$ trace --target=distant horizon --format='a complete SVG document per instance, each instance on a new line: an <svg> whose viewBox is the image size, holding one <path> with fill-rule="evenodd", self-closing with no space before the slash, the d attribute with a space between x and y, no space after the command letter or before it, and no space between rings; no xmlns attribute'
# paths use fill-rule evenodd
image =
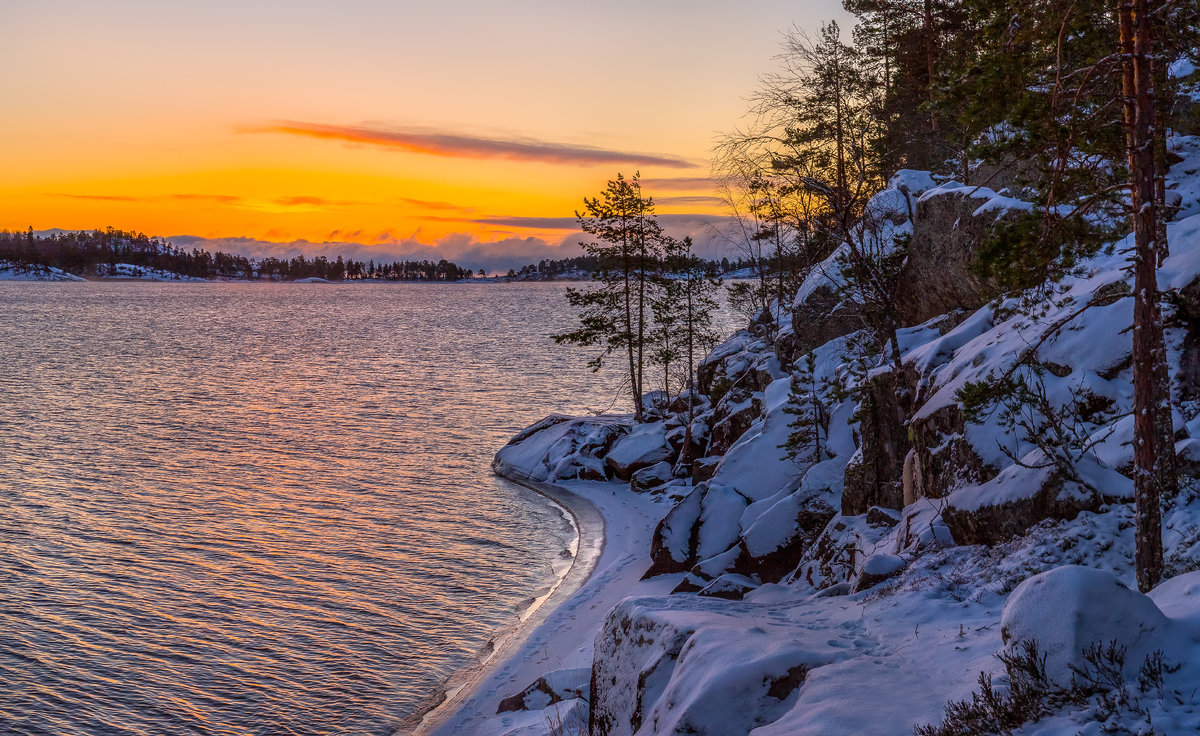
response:
<svg viewBox="0 0 1200 736"><path fill-rule="evenodd" d="M492 270L574 255L579 236L571 215L618 174L639 172L675 235L692 235L702 254L717 255L719 243L706 241L704 223L722 215L709 175L709 151L718 132L737 128L760 75L772 72L782 36L792 26L813 32L821 21L847 18L839 0L824 0L801 9L780 0L750 0L740 5L669 0L648 7L627 1L596 7L523 0L502 7L470 0L436 6L363 0L342 4L305 0L281 7L263 0L160 4L129 0L99 5L71 0L34 4L0 3L0 57L15 73L0 78L0 95L20 102L0 122L0 149L8 175L0 187L0 228L87 230L108 226L257 253L298 252L320 256L331 244L356 254L379 253L383 258L435 253Z"/></svg>

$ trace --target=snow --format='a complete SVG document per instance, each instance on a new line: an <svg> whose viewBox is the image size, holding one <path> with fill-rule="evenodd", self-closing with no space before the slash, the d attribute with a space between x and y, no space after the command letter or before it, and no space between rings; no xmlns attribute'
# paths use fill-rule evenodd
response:
<svg viewBox="0 0 1200 736"><path fill-rule="evenodd" d="M638 426L629 434L617 440L607 455L608 460L621 467L641 466L649 466L664 460L669 456L670 452L666 439L666 433L662 423L649 423Z"/></svg>
<svg viewBox="0 0 1200 736"><path fill-rule="evenodd" d="M864 565L861 572L865 575L876 576L889 576L903 569L907 564L905 560L899 556L886 553L878 553L871 556Z"/></svg>
<svg viewBox="0 0 1200 736"><path fill-rule="evenodd" d="M0 281L40 281L73 282L87 281L87 280L54 267L19 264L7 261L0 261Z"/></svg>
<svg viewBox="0 0 1200 736"><path fill-rule="evenodd" d="M1007 646L1013 648L1023 642L1036 642L1039 651L1046 656L1046 671L1050 680L1062 686L1069 686L1076 670L1085 667L1083 652L1090 645L1115 641L1128 648L1128 661L1138 663L1158 647L1160 637L1168 635L1167 618L1149 597L1127 588L1112 573L1075 565L1067 565L1030 577L1019 585L1006 602L1001 618L1001 634Z"/></svg>
<svg viewBox="0 0 1200 736"><path fill-rule="evenodd" d="M208 279L186 276L173 272L160 269L137 266L131 264L120 263L110 265L102 264L96 269L100 278L118 280L171 281L204 282L210 281Z"/></svg>
<svg viewBox="0 0 1200 736"><path fill-rule="evenodd" d="M1200 571L1200 490L1192 479L1163 509L1167 580L1147 596L1132 590L1134 548L1131 464L1130 299L1126 240L1084 262L1032 315L1011 299L899 331L903 364L916 373L919 409L908 430L931 432L925 440L978 456L964 460L949 452L934 459L988 466L976 478L956 477L941 498L910 497L905 509L872 509L860 516L837 515L794 547L800 520L815 505L838 510L848 461L862 454L864 424L854 384L892 369L880 356L861 354L862 335L847 335L814 349L814 372L828 420L825 454L818 460L787 460L782 450L793 417L786 412L792 378L769 361L773 348L762 335L744 330L715 348L704 365L733 390L704 413L701 428L743 409L756 417L723 455L710 480L693 485L673 479L674 506L614 484L561 480L583 463L602 458L633 462L667 446L662 422L633 427L627 418L551 418L500 451L496 467L509 476L559 481L532 484L576 508L583 538L602 528L607 541L586 581L525 638L505 665L496 667L437 733L522 734L581 731L588 714L601 733L634 736L693 734L773 736L840 733L909 734L916 725L938 723L948 702L971 697L981 672L1008 686L998 654L1036 640L1053 681L1066 688L1087 647L1116 641L1127 648L1122 701L1106 712L1100 695L1064 706L1017 731L1025 735L1119 732L1197 733L1200 727ZM954 425L959 393L965 385L1011 373L1044 387L1050 411L1066 411L1076 399L1095 405L1077 422L1081 445L1072 449L1073 473L1063 477L1036 442L1005 425L996 412ZM1200 273L1200 141L1178 138L1171 145L1183 158L1170 181L1184 208L1168 228L1173 252L1159 272L1164 288L1182 289ZM976 214L1028 209L1028 204L1001 193L904 170L868 206L893 234L906 232L910 198L971 197ZM980 546L954 545L948 510L966 514L999 507L1036 508L1047 493L1065 518L1020 520L1021 531ZM557 702L529 691L524 710L495 715L496 704L545 676L557 693L586 685L593 687L588 705L579 697ZM1187 462L1200 457L1200 408L1193 400L1176 413L1179 455ZM801 288L798 303L840 279L836 255L814 271ZM1138 669L1155 650L1167 661L1161 686L1139 688ZM642 581L653 536L656 565L666 553L683 572ZM1175 371L1184 359L1184 328L1171 322L1167 344ZM1041 370L1014 367L1036 345ZM783 571L754 567L781 549ZM606 431L619 433L607 454L598 438ZM602 523L587 523L588 507Z"/></svg>

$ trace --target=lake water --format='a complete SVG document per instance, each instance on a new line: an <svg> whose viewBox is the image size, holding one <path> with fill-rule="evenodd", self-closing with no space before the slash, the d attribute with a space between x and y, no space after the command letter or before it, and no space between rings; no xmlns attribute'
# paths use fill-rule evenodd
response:
<svg viewBox="0 0 1200 736"><path fill-rule="evenodd" d="M570 324L561 284L383 285L74 283L0 283L0 734L387 734L430 702L448 675L477 660L496 631L512 625L562 566L575 534L561 511L537 495L495 479L488 468L493 454L515 431L550 412L607 408L620 379L614 372L591 375L582 354L547 338Z"/></svg>

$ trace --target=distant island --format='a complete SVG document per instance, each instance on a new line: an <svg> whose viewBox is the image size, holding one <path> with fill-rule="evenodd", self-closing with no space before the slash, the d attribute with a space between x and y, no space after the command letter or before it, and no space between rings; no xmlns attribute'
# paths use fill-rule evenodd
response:
<svg viewBox="0 0 1200 736"><path fill-rule="evenodd" d="M0 230L0 280L37 280L70 281L94 279L127 279L165 281L200 281L221 280L309 282L453 282L486 279L503 282L590 280L600 267L596 256L585 255L560 259L547 259L510 270L504 275L490 276L482 269L465 269L448 260L360 261L339 256L331 261L327 256L253 259L242 255L179 247L161 238L110 227L103 230L53 233L48 235ZM752 260L726 258L699 261L703 270L711 277L750 278L767 269L757 268Z"/></svg>
<svg viewBox="0 0 1200 736"><path fill-rule="evenodd" d="M291 281L320 280L334 282L351 281L393 281L450 282L474 278L477 273L446 260L366 262L341 257L331 260L324 256L250 259L244 256L198 249L186 250L160 238L110 228L88 232L70 232L39 236L31 230L24 232L0 231L0 269L32 280L75 280L79 278L102 278L161 280L240 280Z"/></svg>

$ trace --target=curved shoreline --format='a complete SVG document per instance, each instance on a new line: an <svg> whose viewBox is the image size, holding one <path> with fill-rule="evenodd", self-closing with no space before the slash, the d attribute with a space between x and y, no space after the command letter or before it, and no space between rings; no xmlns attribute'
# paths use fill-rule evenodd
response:
<svg viewBox="0 0 1200 736"><path fill-rule="evenodd" d="M494 640L492 652L480 662L451 676L443 686L443 698L430 708L407 718L396 733L426 736L445 723L496 670L516 654L532 632L585 584L594 572L605 546L605 519L599 509L589 500L560 486L528 478L511 466L497 460L493 467L497 476L540 494L565 511L576 529L578 538L576 553L570 567L544 596L513 628L503 632Z"/></svg>

